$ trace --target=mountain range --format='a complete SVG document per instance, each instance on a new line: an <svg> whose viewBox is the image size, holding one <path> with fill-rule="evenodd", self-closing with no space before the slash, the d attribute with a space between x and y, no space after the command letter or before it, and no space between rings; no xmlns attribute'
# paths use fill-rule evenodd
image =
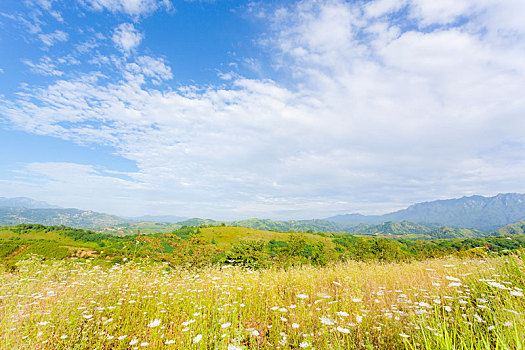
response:
<svg viewBox="0 0 525 350"><path fill-rule="evenodd" d="M282 231L339 232L372 235L410 235L417 234L437 238L475 237L501 229L498 233L522 232L525 226L525 194L507 193L491 197L475 196L419 203L412 205L405 209L382 215L372 215L350 214L333 216L324 219L279 221L267 219L250 219L227 222L196 218L179 221L186 218L175 216L146 216L130 218L123 218L112 215L76 209L65 209L43 202L24 197L12 198L0 197L0 225L16 225L22 223L38 223L48 225L63 225L75 227L90 228L115 227L127 223L138 223L148 221L174 223L179 226L221 225L238 226L264 230ZM517 223L524 219L524 224L520 227ZM510 224L516 224L516 227L503 227Z"/></svg>
<svg viewBox="0 0 525 350"><path fill-rule="evenodd" d="M33 199L26 197L16 197L12 198L0 197L0 207L21 207L33 209L40 208L50 208L57 209L61 207L53 205L43 201L37 201Z"/></svg>
<svg viewBox="0 0 525 350"><path fill-rule="evenodd" d="M90 211L75 209L71 208L65 209L43 208L6 207L0 207L0 225L16 225L24 223L29 224L58 225L62 225L71 227L88 228L96 228L109 226L113 226L125 223L125 219L112 215Z"/></svg>
<svg viewBox="0 0 525 350"><path fill-rule="evenodd" d="M368 216L357 214L340 215L327 218L325 220L348 226L355 226L361 223L377 224L390 221L398 222L407 221L444 225L453 227L470 228L488 232L496 230L508 224L514 223L525 219L525 194L508 193L496 195L492 197L474 196L420 203L412 205L405 209L382 215L374 215Z"/></svg>

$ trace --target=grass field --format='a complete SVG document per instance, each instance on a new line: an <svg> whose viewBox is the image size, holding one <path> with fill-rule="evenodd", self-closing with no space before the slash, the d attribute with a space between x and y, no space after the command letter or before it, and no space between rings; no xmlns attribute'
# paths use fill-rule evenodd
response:
<svg viewBox="0 0 525 350"><path fill-rule="evenodd" d="M18 273L2 272L0 276L0 348L5 349L246 349L471 349L523 349L525 340L525 299L523 292L525 281L523 253L511 256L473 260L454 258L392 264L346 262L323 267L302 266L288 269L247 270L235 267L209 268L199 270L169 269L166 265L144 261L113 265L94 261L48 261L44 263L37 259L18 261Z"/></svg>
<svg viewBox="0 0 525 350"><path fill-rule="evenodd" d="M231 244L237 242L241 239L260 240L267 242L271 240L286 241L289 237L291 233L259 230L255 229L240 227L222 227L209 227L200 229L200 236L205 240L210 241L215 238L218 247L229 248ZM332 247L333 245L332 240L321 235L306 233L300 233L304 238L311 242L322 241L327 244L327 246Z"/></svg>

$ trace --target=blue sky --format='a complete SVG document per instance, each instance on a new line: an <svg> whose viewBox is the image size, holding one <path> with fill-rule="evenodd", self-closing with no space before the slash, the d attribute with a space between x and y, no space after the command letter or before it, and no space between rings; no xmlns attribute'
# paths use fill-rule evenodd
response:
<svg viewBox="0 0 525 350"><path fill-rule="evenodd" d="M27 196L66 207L98 210L120 215L167 214L225 219L264 217L280 219L324 217L348 212L379 213L402 208L415 202L475 194L492 195L501 192L525 192L525 94L525 25L521 17L525 7L522 0L386 0L366 1L312 0L277 2L136 0L8 0L0 2L0 148L0 197Z"/></svg>

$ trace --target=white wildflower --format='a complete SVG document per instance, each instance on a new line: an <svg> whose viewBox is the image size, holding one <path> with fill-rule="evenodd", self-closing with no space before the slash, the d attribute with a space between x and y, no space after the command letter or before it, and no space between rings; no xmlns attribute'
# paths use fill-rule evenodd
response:
<svg viewBox="0 0 525 350"><path fill-rule="evenodd" d="M202 339L202 334L199 334L193 338L193 342L194 344L199 343Z"/></svg>
<svg viewBox="0 0 525 350"><path fill-rule="evenodd" d="M334 325L334 323L335 323L333 319L328 318L324 316L322 316L320 317L320 321L322 324L329 325Z"/></svg>
<svg viewBox="0 0 525 350"><path fill-rule="evenodd" d="M491 286L496 287L494 288L505 289L503 290L510 289L504 285L497 282L487 281L487 285L488 284Z"/></svg>
<svg viewBox="0 0 525 350"><path fill-rule="evenodd" d="M192 318L191 320L183 322L182 325L186 327L187 326L195 322L194 318L193 320Z"/></svg>
<svg viewBox="0 0 525 350"><path fill-rule="evenodd" d="M350 330L349 329L343 328L339 326L337 327L337 331L338 331L342 333L350 333Z"/></svg>
<svg viewBox="0 0 525 350"><path fill-rule="evenodd" d="M148 324L148 327L153 328L159 326L161 324L161 320L160 319L156 319L154 320Z"/></svg>

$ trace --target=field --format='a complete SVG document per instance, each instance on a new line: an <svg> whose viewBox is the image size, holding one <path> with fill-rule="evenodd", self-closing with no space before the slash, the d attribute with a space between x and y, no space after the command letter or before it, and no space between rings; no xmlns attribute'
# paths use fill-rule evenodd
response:
<svg viewBox="0 0 525 350"><path fill-rule="evenodd" d="M329 264L324 267L302 266L253 270L227 266L189 270L147 260L125 261L120 265L92 259L42 261L36 258L18 261L16 272L3 271L0 276L0 348L9 349L257 349L523 349L525 342L525 277L523 251L512 255L480 259L462 259L458 257L401 263L357 262L352 261Z"/></svg>
<svg viewBox="0 0 525 350"><path fill-rule="evenodd" d="M199 229L201 237L208 241L215 239L217 242L217 246L225 248L229 248L231 244L238 242L240 239L257 240L268 242L271 240L286 241L290 235L290 233L284 232L274 232L241 227L208 227ZM330 239L318 234L302 233L301 234L307 241L312 242L322 241L329 246L333 246L331 239Z"/></svg>

